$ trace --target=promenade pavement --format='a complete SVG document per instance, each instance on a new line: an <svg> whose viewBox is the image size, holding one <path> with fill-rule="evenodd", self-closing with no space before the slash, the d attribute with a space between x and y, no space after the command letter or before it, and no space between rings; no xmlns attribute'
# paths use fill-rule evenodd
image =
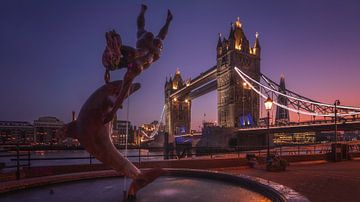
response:
<svg viewBox="0 0 360 202"><path fill-rule="evenodd" d="M268 172L263 168L257 168L235 167L216 169L214 170L234 174L243 174L258 177L276 182L285 185L306 196L310 200L314 202L356 202L360 201L360 159L355 159L357 160L338 162L328 162L324 161L308 162L295 163L291 164L285 172Z"/></svg>

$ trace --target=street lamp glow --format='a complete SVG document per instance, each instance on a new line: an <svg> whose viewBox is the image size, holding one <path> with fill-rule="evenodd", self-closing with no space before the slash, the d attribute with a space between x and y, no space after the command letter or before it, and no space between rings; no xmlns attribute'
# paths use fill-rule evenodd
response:
<svg viewBox="0 0 360 202"><path fill-rule="evenodd" d="M270 159L270 111L272 108L273 101L269 96L264 103L265 107L265 108L267 111L267 160L269 163Z"/></svg>
<svg viewBox="0 0 360 202"><path fill-rule="evenodd" d="M272 109L273 101L269 96L264 103L265 105L265 109L269 111L270 110Z"/></svg>
<svg viewBox="0 0 360 202"><path fill-rule="evenodd" d="M335 131L335 143L337 143L337 106L340 105L340 101L339 100L335 100L334 105L334 117Z"/></svg>

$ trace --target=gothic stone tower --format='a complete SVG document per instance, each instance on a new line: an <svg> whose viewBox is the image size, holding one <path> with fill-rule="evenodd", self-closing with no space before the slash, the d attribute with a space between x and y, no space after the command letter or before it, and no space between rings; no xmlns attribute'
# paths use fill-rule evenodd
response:
<svg viewBox="0 0 360 202"><path fill-rule="evenodd" d="M259 118L259 96L254 91L249 89L249 86L244 85L244 81L239 77L233 67L237 67L255 80L260 81L260 54L261 50L257 33L253 47L250 47L249 42L244 33L239 18L238 18L234 26L232 24L231 27L229 37L221 39L220 33L217 48L217 80L218 102L218 122L220 126L229 127L241 127L247 125L256 125Z"/></svg>
<svg viewBox="0 0 360 202"><path fill-rule="evenodd" d="M166 81L165 86L165 115L164 113L166 129L164 130L171 135L177 135L186 134L190 133L191 113L191 101L185 97L186 98L177 98L171 99L169 96L177 90L185 86L186 84L181 77L179 69L177 69L175 76ZM173 137L169 137L169 141L171 142L173 141Z"/></svg>

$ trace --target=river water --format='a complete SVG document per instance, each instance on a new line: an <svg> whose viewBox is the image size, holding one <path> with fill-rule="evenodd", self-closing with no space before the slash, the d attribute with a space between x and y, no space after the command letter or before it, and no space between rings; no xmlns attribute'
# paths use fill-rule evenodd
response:
<svg viewBox="0 0 360 202"><path fill-rule="evenodd" d="M39 151L34 151L30 152L30 162L31 166L69 165L80 164L90 164L90 155L87 151L83 150L41 150ZM150 152L146 149L137 150L139 149L129 149L126 153L131 162L148 161L161 160L164 158L160 155L164 154L161 152ZM16 160L16 151L10 152L1 152L0 155L0 162L5 163L7 167L10 166L16 166L17 161ZM19 153L25 156L20 156L20 165L28 165L28 152L24 151ZM92 158L91 161L92 164L100 163L96 158ZM125 155L125 150L119 150L121 154ZM10 157L1 157L1 156L8 155L13 155ZM140 151L141 159L140 160L138 156ZM62 158L75 158L73 159L60 159ZM52 157L54 159L48 159Z"/></svg>

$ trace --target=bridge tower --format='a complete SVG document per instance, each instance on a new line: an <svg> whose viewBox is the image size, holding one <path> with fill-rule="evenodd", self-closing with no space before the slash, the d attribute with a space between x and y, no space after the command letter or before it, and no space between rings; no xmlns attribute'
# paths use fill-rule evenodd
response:
<svg viewBox="0 0 360 202"><path fill-rule="evenodd" d="M282 107L277 106L276 110L276 114L275 123L278 124L286 124L290 122L288 109L280 108ZM286 94L285 80L285 76L283 75L281 75L279 87L278 91L284 94ZM279 94L277 98L277 102L282 105L286 106L288 105L288 101L286 97L284 96Z"/></svg>
<svg viewBox="0 0 360 202"><path fill-rule="evenodd" d="M179 69L177 69L174 77L172 78L170 75L170 79L166 81L164 88L165 88L165 127L166 125L165 131L172 136L175 135L187 134L190 133L191 113L191 100L187 96L179 98L171 98L170 95L176 91L186 86L186 82L182 78ZM173 137L169 137L169 142L174 142Z"/></svg>
<svg viewBox="0 0 360 202"><path fill-rule="evenodd" d="M246 85L244 85L244 81L237 75L234 69L235 66L257 81L260 81L260 55L261 49L257 32L254 45L252 47L249 45L249 41L246 37L242 28L242 25L238 17L235 25L231 24L229 37L222 39L220 33L217 45L217 80L218 102L218 122L220 126L229 127L240 127L248 125L256 125L259 119L259 96Z"/></svg>

